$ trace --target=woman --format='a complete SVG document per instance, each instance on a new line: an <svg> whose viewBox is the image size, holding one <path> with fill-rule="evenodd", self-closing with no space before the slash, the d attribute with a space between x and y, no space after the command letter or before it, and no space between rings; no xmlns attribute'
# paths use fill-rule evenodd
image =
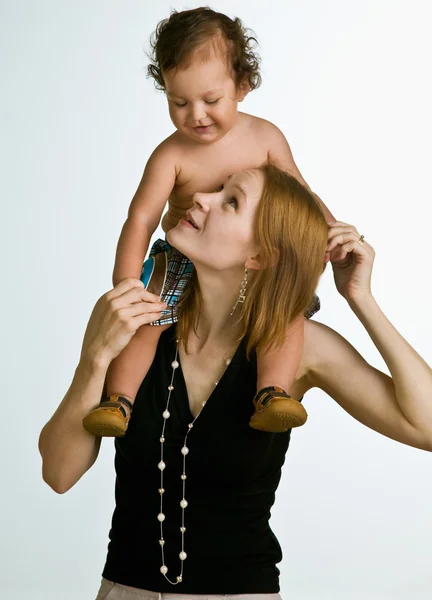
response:
<svg viewBox="0 0 432 600"><path fill-rule="evenodd" d="M330 225L330 240L327 247L327 227L310 194L293 179L272 166L231 176L220 191L195 195L189 223L183 220L169 235L169 241L195 263L196 280L183 299L176 331L164 331L152 366L141 387L126 436L116 440L116 501L107 560L97 600L179 597L188 594L211 596L236 595L258 600L278 598L281 550L268 522L291 432L273 434L249 428L256 375L253 347L278 342L278 333L284 330L284 306L290 316L308 306L323 266L324 253L331 257L336 285L386 361L391 377L370 366L345 339L321 323L305 322L305 351L290 396L299 401L313 386L323 389L357 420L392 439L425 450L432 451L432 370L386 319L371 294L370 283L374 252L353 227L339 222ZM163 305L136 280L124 280L97 302L87 327L80 359L70 389L39 437L44 479L56 492L65 493L92 466L98 455L100 441L81 428L82 417L101 400L108 364L120 353L140 326L159 318ZM244 291L244 269L254 274L244 302L231 316L232 308ZM285 278L291 279L292 294L282 294ZM300 287L294 285L309 273Z"/></svg>

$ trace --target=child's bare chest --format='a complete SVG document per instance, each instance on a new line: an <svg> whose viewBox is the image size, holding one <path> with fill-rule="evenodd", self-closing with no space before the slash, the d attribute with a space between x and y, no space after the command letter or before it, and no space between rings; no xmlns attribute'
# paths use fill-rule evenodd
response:
<svg viewBox="0 0 432 600"><path fill-rule="evenodd" d="M164 217L162 224L163 230L167 231L176 225L178 221L192 205L192 196L197 192L213 192L233 173L261 166L267 159L267 150L251 140L250 144L234 144L229 147L220 149L203 146L202 150L186 153L180 162L180 172L168 202L168 211Z"/></svg>
<svg viewBox="0 0 432 600"><path fill-rule="evenodd" d="M252 139L250 144L237 144L226 148L222 147L219 149L211 147L200 152L198 151L184 158L180 173L174 191L179 195L191 195L197 192L205 192L214 191L231 174L247 169L259 167L267 158L267 152L265 148L260 146Z"/></svg>

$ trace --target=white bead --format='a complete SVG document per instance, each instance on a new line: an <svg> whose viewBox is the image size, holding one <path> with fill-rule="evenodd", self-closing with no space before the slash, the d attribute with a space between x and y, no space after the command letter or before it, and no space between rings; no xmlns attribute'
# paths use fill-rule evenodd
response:
<svg viewBox="0 0 432 600"><path fill-rule="evenodd" d="M193 428L193 423L189 423L191 424L188 424L188 428L191 429Z"/></svg>
<svg viewBox="0 0 432 600"><path fill-rule="evenodd" d="M166 465L163 461L160 461L158 465L158 467L162 472L165 469Z"/></svg>
<svg viewBox="0 0 432 600"><path fill-rule="evenodd" d="M180 529L181 533L184 533L186 531L186 527L181 527Z"/></svg>
<svg viewBox="0 0 432 600"><path fill-rule="evenodd" d="M165 442L165 440L164 436L161 436L160 438L160 442L163 443Z"/></svg>
<svg viewBox="0 0 432 600"><path fill-rule="evenodd" d="M165 410L162 415L164 419L168 419L170 416L170 414L168 410Z"/></svg>
<svg viewBox="0 0 432 600"><path fill-rule="evenodd" d="M182 508L186 508L188 506L188 502L184 499L182 499L180 503L180 505Z"/></svg>
<svg viewBox="0 0 432 600"><path fill-rule="evenodd" d="M165 491L165 489L163 488L159 488L159 494L163 494Z"/></svg>
<svg viewBox="0 0 432 600"><path fill-rule="evenodd" d="M180 551L179 557L181 561L182 559L182 561L186 559L187 557L187 556L186 552L182 551L181 553Z"/></svg>
<svg viewBox="0 0 432 600"><path fill-rule="evenodd" d="M164 546L165 542L163 538L159 540L159 542L160 546Z"/></svg>
<svg viewBox="0 0 432 600"><path fill-rule="evenodd" d="M169 384L168 389L169 391L173 391L174 390L174 386L170 385Z"/></svg>
<svg viewBox="0 0 432 600"><path fill-rule="evenodd" d="M185 446L183 448L182 446L181 453L185 456L189 453L189 449Z"/></svg>
<svg viewBox="0 0 432 600"><path fill-rule="evenodd" d="M165 565L162 565L160 568L160 572L165 575L167 573L168 569Z"/></svg>
<svg viewBox="0 0 432 600"><path fill-rule="evenodd" d="M187 478L188 477L184 474L182 474L181 477L182 480L186 480Z"/></svg>
<svg viewBox="0 0 432 600"><path fill-rule="evenodd" d="M225 361L227 366L231 363L231 359L228 359Z"/></svg>
<svg viewBox="0 0 432 600"><path fill-rule="evenodd" d="M159 513L157 517L157 519L161 522L163 522L165 519L165 515L163 513Z"/></svg>
<svg viewBox="0 0 432 600"><path fill-rule="evenodd" d="M215 384L215 386L217 386L219 382L220 381L216 381Z"/></svg>
<svg viewBox="0 0 432 600"><path fill-rule="evenodd" d="M176 580L178 581L176 582L182 582L182 576L177 576Z"/></svg>
<svg viewBox="0 0 432 600"><path fill-rule="evenodd" d="M177 360L174 360L171 364L171 365L173 369L177 369L179 366L179 364Z"/></svg>

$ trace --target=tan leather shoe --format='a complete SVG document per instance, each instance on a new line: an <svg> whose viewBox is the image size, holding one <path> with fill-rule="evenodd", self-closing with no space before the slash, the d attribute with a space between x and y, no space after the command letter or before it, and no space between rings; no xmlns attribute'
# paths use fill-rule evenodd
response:
<svg viewBox="0 0 432 600"><path fill-rule="evenodd" d="M300 402L290 397L282 388L275 386L272 386L262 389L257 392L254 399L255 412L251 418L249 425L254 429L269 432L284 432L291 428L298 427L304 424L307 419L307 412Z"/></svg>
<svg viewBox="0 0 432 600"><path fill-rule="evenodd" d="M83 427L90 433L99 437L123 437L126 433L131 414L133 407L132 403L126 398L118 394L113 394L102 401L99 406L90 412L83 420Z"/></svg>

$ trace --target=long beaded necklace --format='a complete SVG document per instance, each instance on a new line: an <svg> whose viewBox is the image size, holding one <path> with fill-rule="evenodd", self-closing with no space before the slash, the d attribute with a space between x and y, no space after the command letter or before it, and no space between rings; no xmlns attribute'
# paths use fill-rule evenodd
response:
<svg viewBox="0 0 432 600"><path fill-rule="evenodd" d="M162 414L163 418L163 425L160 439L161 449L161 458L158 467L160 471L160 486L159 490L160 500L160 511L157 518L160 523L160 537L159 542L161 549L162 566L160 567L160 571L171 585L176 585L183 581L183 576L184 562L187 557L185 550L184 539L184 535L186 531L185 522L185 510L188 505L186 498L186 457L189 453L189 449L186 444L188 436L205 405L206 401L202 402L200 411L188 426L181 451L183 458L183 467L181 476L182 484L182 498L180 502L181 512L181 549L179 556L181 563L180 574L176 577L176 581L171 581L167 575L168 569L165 563L165 558L164 551L165 541L163 533L163 523L165 519L165 515L163 512L163 497L165 492L164 485L164 470L166 466L164 460L164 455L165 429L167 420L170 418L169 405L174 385L175 372L179 366L178 357L180 340L176 339L176 351L174 360L171 364L172 368L172 372L170 384L168 387L168 394L166 408ZM232 359L224 359L225 367L221 375L222 376ZM220 379L214 383L216 387Z"/></svg>

